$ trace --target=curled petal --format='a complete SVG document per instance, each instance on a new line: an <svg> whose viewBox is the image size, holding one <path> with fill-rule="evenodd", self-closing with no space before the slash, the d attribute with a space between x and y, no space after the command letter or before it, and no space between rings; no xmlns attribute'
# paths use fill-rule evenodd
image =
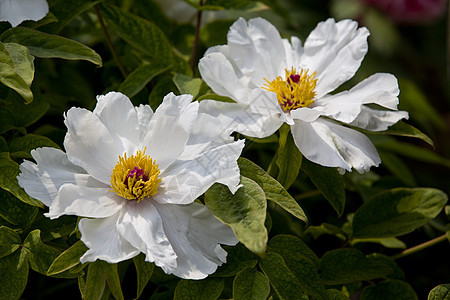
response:
<svg viewBox="0 0 450 300"><path fill-rule="evenodd" d="M68 158L72 163L80 166L88 172L92 176L105 184L109 184L112 171L119 157L125 150L122 143L114 139L108 129L100 120L97 116L88 110L76 108L72 108L67 113L65 123L68 129L64 142L64 146L66 150Z"/></svg>
<svg viewBox="0 0 450 300"><path fill-rule="evenodd" d="M367 130L372 131L383 131L388 129L391 125L395 124L402 119L408 119L408 113L404 111L396 111L378 110L363 106L359 115L350 125Z"/></svg>
<svg viewBox="0 0 450 300"><path fill-rule="evenodd" d="M177 257L164 231L161 217L158 211L149 199L144 199L138 203L136 202L129 202L123 211L117 227L122 237L128 241L132 245L146 255L146 260L150 262L155 262L155 264L163 269L167 273L171 273L177 266Z"/></svg>
<svg viewBox="0 0 450 300"><path fill-rule="evenodd" d="M188 205L174 205L154 204L163 220L163 225L165 232L177 255L177 268L171 272L184 279L202 279L216 271L218 266L222 265L226 260L227 253L223 250L220 244L231 245L235 245L238 241L230 227L218 221L207 207L197 203L193 203Z"/></svg>
<svg viewBox="0 0 450 300"><path fill-rule="evenodd" d="M116 228L120 212L107 218L93 219L85 219L80 220L78 227L81 233L81 239L83 242L89 249L80 259L81 263L92 262L98 259L106 261L109 263L115 263L126 260L138 255L140 251L134 247L125 239L119 234Z"/></svg>
<svg viewBox="0 0 450 300"><path fill-rule="evenodd" d="M218 182L227 185L233 193L239 188L240 174L237 163L237 159L240 155L244 146L244 139L236 142L220 146L200 154L196 158L188 160L178 160L161 174L162 180L159 189L161 192L152 197L157 201L161 203L184 204L192 203L198 197L206 191L213 183Z"/></svg>
<svg viewBox="0 0 450 300"><path fill-rule="evenodd" d="M280 35L276 28L269 22L261 18L256 18L252 19L247 22L241 17L231 26L227 36L229 50L233 60L243 74L251 78L253 83L257 86L261 86L265 83L264 78L271 78L283 74L286 67L286 61L284 45Z"/></svg>
<svg viewBox="0 0 450 300"><path fill-rule="evenodd" d="M62 151L58 149L45 147L47 148L39 148L31 151L31 154L36 163L25 161L20 165L20 173L18 177L19 185L24 188L28 195L43 202L47 206L51 206L57 195L60 188L65 184L69 184L82 185L92 187L106 187L106 185L98 181L86 173L86 171L80 167L73 164L67 159L67 155Z"/></svg>
<svg viewBox="0 0 450 300"><path fill-rule="evenodd" d="M146 153L158 163L160 171L166 168L182 154L198 114L198 102L192 102L192 95L187 95L175 96L172 92L163 98L163 103L158 107L149 123L149 127L148 132L143 141L143 147L147 147Z"/></svg>
<svg viewBox="0 0 450 300"><path fill-rule="evenodd" d="M125 151L129 153L134 153L138 150L136 147L139 142L139 130L140 128L137 113L135 108L128 97L122 93L114 92L109 92L108 94L99 96L97 98L97 104L93 112L105 126L113 138L117 143L121 143Z"/></svg>
<svg viewBox="0 0 450 300"><path fill-rule="evenodd" d="M309 69L310 72L317 72L316 79L318 79L316 87L317 98L320 98L326 94L334 90L343 83L352 77L358 69L368 49L367 40L369 32L365 27L357 29L357 22L349 20L343 20L336 23L333 19L329 19L324 22L319 23L315 29L311 32L306 41L304 47L304 54L301 60L302 68Z"/></svg>
<svg viewBox="0 0 450 300"><path fill-rule="evenodd" d="M261 138L266 137L274 133L283 123L279 115L273 114L263 114L252 111L250 107L242 104L221 102L210 100L205 100L200 102L200 107L199 112L209 114L219 119L225 128L230 128L234 131L236 131L248 136Z"/></svg>
<svg viewBox="0 0 450 300"><path fill-rule="evenodd" d="M89 187L81 185L68 184L64 184L59 190L58 194L49 208L49 212L45 214L48 217L53 218L57 218L62 215L74 215L86 217L102 218L111 216L120 210L127 200L118 196L114 192L110 191L110 187L104 187L100 188L96 187Z"/></svg>
<svg viewBox="0 0 450 300"><path fill-rule="evenodd" d="M248 85L249 79L240 72L237 66L233 65L233 61L230 55L228 46L224 45L225 46L218 46L209 48L204 57L199 61L199 70L203 80L208 84L215 93L232 98L234 100L239 103L249 103L249 95L250 91Z"/></svg>
<svg viewBox="0 0 450 300"><path fill-rule="evenodd" d="M375 147L369 139L363 134L355 130L340 125L334 122L322 119L318 119L317 121L310 123L298 121L291 128L294 140L301 153L308 159L318 164L329 167L338 167L343 169L349 171L353 168L361 173L369 170L371 166L378 166L381 161Z"/></svg>

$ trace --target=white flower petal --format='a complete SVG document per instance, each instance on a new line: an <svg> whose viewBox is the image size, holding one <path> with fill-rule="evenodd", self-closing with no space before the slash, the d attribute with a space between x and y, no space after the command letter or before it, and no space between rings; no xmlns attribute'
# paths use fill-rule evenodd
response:
<svg viewBox="0 0 450 300"><path fill-rule="evenodd" d="M78 227L81 233L81 239L83 242L89 249L80 259L81 263L92 262L98 259L106 261L109 263L117 263L131 258L138 255L140 251L134 247L125 239L119 234L116 227L118 219L120 213L117 213L109 218L93 219L88 219L84 218L79 222Z"/></svg>
<svg viewBox="0 0 450 300"><path fill-rule="evenodd" d="M371 166L378 166L381 161L375 147L369 139L362 133L321 118L316 121L311 123L296 121L296 123L291 129L295 143L303 155L308 159L318 164L329 167L339 167L348 171L353 168L361 173L369 170Z"/></svg>
<svg viewBox="0 0 450 300"><path fill-rule="evenodd" d="M275 132L283 123L279 114L266 114L254 113L249 106L236 103L229 103L210 100L202 100L200 104L199 112L210 114L220 120L225 128L230 128L234 131L236 131L248 136L261 138L269 136Z"/></svg>
<svg viewBox="0 0 450 300"><path fill-rule="evenodd" d="M252 19L247 22L241 17L231 26L227 36L229 50L233 60L243 74L251 78L253 83L257 86L263 86L265 83L264 78L270 80L279 75L283 75L286 67L286 61L284 45L279 33L275 27L267 21L261 18L256 18Z"/></svg>
<svg viewBox="0 0 450 300"><path fill-rule="evenodd" d="M229 56L229 51L228 46L218 46L210 48L208 50L204 57L200 61L198 67L202 78L214 92L220 95L226 96L231 98L239 103L248 103L250 100L250 93L251 91L248 86L248 79L238 70L236 66L233 66L232 60Z"/></svg>
<svg viewBox="0 0 450 300"><path fill-rule="evenodd" d="M161 217L155 207L149 199L143 199L138 203L134 201L130 201L123 210L117 228L124 239L128 240L131 245L138 249L146 255L146 261L153 262L167 273L171 273L177 266L177 257L164 231Z"/></svg>
<svg viewBox="0 0 450 300"><path fill-rule="evenodd" d="M49 212L44 215L53 219L63 215L76 215L86 217L102 218L111 216L121 209L127 200L118 196L114 192L110 191L110 187L105 187L101 188L95 187L80 186L72 184L64 184L59 190L58 194L49 208Z"/></svg>
<svg viewBox="0 0 450 300"><path fill-rule="evenodd" d="M283 44L285 49L286 57L286 64L285 68L290 69L289 67L292 67L297 68L300 64L301 60L300 60L303 54L303 48L302 43L300 39L294 36L291 37L291 41L290 43L287 39L283 39Z"/></svg>
<svg viewBox="0 0 450 300"><path fill-rule="evenodd" d="M191 203L208 189L213 183L218 182L227 185L233 194L239 188L240 176L237 160L241 153L244 146L244 139L236 142L217 147L203 153L198 153L198 156L194 159L184 161L180 160L176 161L160 175L162 179L157 193L152 198L161 203L183 204L187 204Z"/></svg>
<svg viewBox="0 0 450 300"><path fill-rule="evenodd" d="M408 113L404 111L396 111L378 110L363 106L360 113L354 121L350 123L350 125L371 131L383 131L389 129L387 128L396 123L402 119L408 119Z"/></svg>
<svg viewBox="0 0 450 300"><path fill-rule="evenodd" d="M56 197L61 186L68 183L93 187L105 187L107 186L87 174L82 168L73 164L67 159L67 155L62 151L58 149L45 147L47 148L39 148L31 151L31 155L37 164L29 161L24 161L20 166L21 173L18 176L18 182L20 186L24 188L28 195L43 202L46 206L50 206Z"/></svg>
<svg viewBox="0 0 450 300"><path fill-rule="evenodd" d="M202 279L216 271L218 266L225 262L227 253L218 244L235 245L238 241L231 229L231 228L218 221L206 206L197 203L193 203L189 205L172 205L154 204L162 218L165 232L178 257L177 262L177 268L171 272L177 276L187 279Z"/></svg>
<svg viewBox="0 0 450 300"><path fill-rule="evenodd" d="M14 27L26 20L30 20L37 21L41 19L46 16L49 10L49 7L46 0L0 0L0 21L7 21Z"/></svg>
<svg viewBox="0 0 450 300"><path fill-rule="evenodd" d="M390 74L377 73L364 80L348 91L346 91L333 95L328 95L317 101L315 103L318 107L322 107L324 115L334 118L336 120L346 123L350 123L354 121L356 117L360 114L363 104L369 104L371 103L395 110L397 109L399 91L396 78Z"/></svg>
<svg viewBox="0 0 450 300"><path fill-rule="evenodd" d="M93 112L105 126L108 130L111 136L116 140L120 141L123 147L128 154L133 154L138 150L137 146L139 142L139 131L140 127L138 121L137 113L135 108L127 96L121 93L115 92L109 92L108 94L99 96L97 98L97 104Z"/></svg>
<svg viewBox="0 0 450 300"><path fill-rule="evenodd" d="M71 162L82 167L92 176L104 183L109 184L112 171L116 164L119 157L124 151L123 145L116 143L109 131L96 115L86 109L72 108L67 113L65 123L68 129L64 142L64 146L66 150L68 158Z"/></svg>
<svg viewBox="0 0 450 300"><path fill-rule="evenodd" d="M369 32L365 27L357 29L357 23L350 20L343 20L337 23L332 19L328 19L327 21L319 23L315 29L311 32L306 41L304 47L304 54L301 59L302 68L309 69L310 72L317 72L316 78L318 81L315 89L317 98L319 98L335 89L353 76L359 67L368 49L367 40Z"/></svg>
<svg viewBox="0 0 450 300"><path fill-rule="evenodd" d="M230 136L233 131L230 127L225 127L219 119L208 114L204 113L199 113L185 148L183 152L178 159L185 160L193 159L203 152L219 146L233 142L234 138Z"/></svg>
<svg viewBox="0 0 450 300"><path fill-rule="evenodd" d="M150 155L158 164L160 170L164 170L168 166L183 152L198 113L198 102L192 102L192 95L187 95L175 96L172 92L163 98L165 99L155 112L149 124L149 130L143 141L143 146L147 147L146 154Z"/></svg>
<svg viewBox="0 0 450 300"><path fill-rule="evenodd" d="M152 108L148 105L142 105L142 104L138 107L136 107L137 117L138 117L139 129L139 145L141 145L144 139L148 132L150 125L149 125L154 113L153 112Z"/></svg>

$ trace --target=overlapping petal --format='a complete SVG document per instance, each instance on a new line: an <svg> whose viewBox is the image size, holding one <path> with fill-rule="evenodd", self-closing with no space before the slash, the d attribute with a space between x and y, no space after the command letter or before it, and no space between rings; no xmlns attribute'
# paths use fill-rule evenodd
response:
<svg viewBox="0 0 450 300"><path fill-rule="evenodd" d="M143 146L147 148L145 153L151 156L158 164L161 171L166 168L181 155L188 140L198 113L198 102L192 102L192 95L186 95L176 96L170 92L164 99L162 104L158 107L149 123L148 133L143 140Z"/></svg>
<svg viewBox="0 0 450 300"><path fill-rule="evenodd" d="M369 139L363 134L355 130L340 125L332 121L322 119L318 119L317 121L309 123L300 121L296 121L295 125L291 127L292 132L295 143L303 155L308 159L314 162L325 166L334 167L338 167L348 171L354 168L360 173L368 171L372 165L376 166L381 162L375 147Z"/></svg>
<svg viewBox="0 0 450 300"><path fill-rule="evenodd" d="M334 90L353 76L358 69L368 49L367 40L369 32L366 28L358 28L357 22L349 20L343 20L336 23L333 19L329 19L324 22L319 23L306 39L304 47L304 53L301 59L301 67L307 69L311 72L317 72L316 78L318 81L316 88L316 97L319 98Z"/></svg>
<svg viewBox="0 0 450 300"><path fill-rule="evenodd" d="M73 184L94 187L105 187L105 185L87 174L85 170L80 167L73 164L67 159L67 155L62 151L58 149L45 147L47 148L39 148L31 151L31 154L36 163L26 161L20 165L20 173L18 177L19 185L24 188L27 193L32 197L41 201L47 206L51 205L56 197L60 188L65 184Z"/></svg>
<svg viewBox="0 0 450 300"><path fill-rule="evenodd" d="M379 158L374 146L367 137L349 128L345 124L371 131L383 131L401 119L409 117L407 113L397 111L399 89L396 78L392 75L382 73L371 76L348 91L335 94L329 94L352 77L358 69L368 49L367 38L370 32L365 28L358 28L357 22L350 20L337 21L330 19L320 23L310 34L303 46L299 38L282 39L273 25L260 18L248 20L239 19L230 28L227 45L218 46L208 50L199 64L200 74L216 93L233 98L239 104L219 103L210 100L200 104L200 111L216 117L236 131L248 136L261 138L271 135L284 123L290 125L298 148L306 157L321 165L349 170L353 168L361 172L368 170L370 166L379 164ZM299 95L294 93L294 88L285 77L285 70L293 76L298 75L312 92ZM298 101L295 106L284 107L279 101L293 102ZM283 88L283 82L291 87L291 94ZM221 83L230 77L229 83Z"/></svg>
<svg viewBox="0 0 450 300"><path fill-rule="evenodd" d="M67 112L65 123L68 129L64 142L64 146L69 160L73 163L80 166L84 169L92 176L105 184L109 184L111 174L119 156L123 154L125 150L120 140L114 138L106 127L95 114L85 109L73 108Z"/></svg>
<svg viewBox="0 0 450 300"><path fill-rule="evenodd" d="M147 199L143 199L140 203L134 202L127 203L126 208L122 211L117 228L123 238L146 255L146 260L150 262L155 262L156 265L161 267L166 273L171 273L177 266L177 256L174 251L172 246L167 237L162 224L162 219L153 202Z"/></svg>
<svg viewBox="0 0 450 300"><path fill-rule="evenodd" d="M89 249L81 258L81 262L91 262L99 259L114 263L131 258L142 252L148 261L153 262L167 273L173 273L184 278L203 278L214 271L226 259L226 253L217 243L236 244L237 240L230 228L218 221L205 206L190 204L215 182L226 184L233 193L239 188L240 177L237 162L245 141L235 141L230 135L232 129L227 129L211 115L199 113L199 102L192 102L192 96L168 94L154 114L148 104L135 107L124 94L112 92L98 98L98 103L93 112L74 107L68 111L65 121L68 130L64 143L67 153L53 148L41 148L31 152L37 164L25 161L20 167L22 172L18 177L19 182L29 194L49 206L47 217L56 218L62 215L75 215L92 219L82 219L79 223L82 240ZM155 194L140 199L124 198L111 187L110 178L115 174L126 177L132 174L130 166L119 160L119 156L124 157L126 152L130 159L125 162L143 166L134 159L154 160L159 166L159 185ZM148 156L135 154L143 149ZM200 244L204 238L207 244ZM181 203L189 205L177 206Z"/></svg>
<svg viewBox="0 0 450 300"><path fill-rule="evenodd" d="M85 218L80 220L78 227L81 233L81 239L83 242L89 249L80 259L81 263L92 262L98 259L106 261L110 263L115 263L126 260L138 255L140 251L134 247L125 239L119 234L116 227L117 225L120 212L119 212L108 218L89 219Z"/></svg>
<svg viewBox="0 0 450 300"><path fill-rule="evenodd" d="M238 241L231 229L231 228L218 221L206 206L197 203L193 203L188 205L175 205L155 204L155 206L161 216L165 232L177 255L177 268L171 272L179 277L189 279L202 279L216 270L218 266L226 261L226 253L218 244L235 245Z"/></svg>

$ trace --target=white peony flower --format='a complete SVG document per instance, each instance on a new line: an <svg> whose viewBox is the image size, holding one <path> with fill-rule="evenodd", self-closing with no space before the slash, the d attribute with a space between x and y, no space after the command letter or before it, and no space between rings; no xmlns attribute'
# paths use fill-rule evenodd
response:
<svg viewBox="0 0 450 300"><path fill-rule="evenodd" d="M26 20L30 20L37 21L45 17L49 11L49 7L46 0L0 0L0 21L6 21L10 23L14 27Z"/></svg>
<svg viewBox="0 0 450 300"><path fill-rule="evenodd" d="M232 25L228 33L228 44L209 48L199 63L199 69L202 77L215 93L232 98L238 103L227 103L208 100L200 102L200 110L219 118L235 130L247 136L262 138L274 134L283 123L289 124L295 143L303 155L310 160L323 166L336 167L349 171L353 168L360 172L368 171L371 166L380 164L380 158L373 144L364 134L341 124L343 123L370 131L383 131L403 118L408 118L408 113L397 110L399 89L396 78L390 74L378 73L366 79L348 91L335 94L329 94L353 76L359 67L368 49L367 40L369 33L366 28L357 28L357 23L350 20L344 20L337 23L332 19L319 23L307 38L304 47L298 37L292 37L290 42L282 38L274 26L262 18L252 19L247 23L242 17Z"/></svg>
<svg viewBox="0 0 450 300"><path fill-rule="evenodd" d="M20 165L19 183L29 195L43 202L49 209L46 217L57 218L62 215L75 215L83 217L78 225L82 240L89 249L81 258L81 262L91 262L100 259L113 264L133 257L141 252L146 255L146 260L159 266L167 273L172 273L182 278L201 279L214 272L226 259L227 254L219 244L235 245L237 240L231 228L218 221L207 207L194 201L216 181L227 185L233 193L239 188L239 169L236 161L245 145L243 140L234 142L229 132L224 132L222 124L207 114L198 113L198 102L192 102L192 96L168 94L155 112L147 105L134 107L128 98L120 93L112 92L100 97L93 112L79 108L71 108L65 117L65 123L68 129L64 143L66 153L54 148L39 148L31 152L36 164L26 160Z"/></svg>

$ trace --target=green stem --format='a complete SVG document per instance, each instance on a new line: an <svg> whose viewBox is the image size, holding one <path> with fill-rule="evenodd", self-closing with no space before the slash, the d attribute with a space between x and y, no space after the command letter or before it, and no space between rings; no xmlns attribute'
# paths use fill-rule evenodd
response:
<svg viewBox="0 0 450 300"><path fill-rule="evenodd" d="M322 194L320 190L314 190L306 192L296 195L294 198L297 200L313 197Z"/></svg>
<svg viewBox="0 0 450 300"><path fill-rule="evenodd" d="M440 236L431 240L415 246L405 250L398 254L391 256L392 259L396 259L401 258L406 256L420 251L434 245L446 240L447 240L447 238L446 234L444 234Z"/></svg>
<svg viewBox="0 0 450 300"><path fill-rule="evenodd" d="M95 10L101 26L103 31L105 35L106 40L116 62L124 78L127 77L127 73L122 63L112 42L109 34L104 23L100 10L98 6L99 5L94 5Z"/></svg>
<svg viewBox="0 0 450 300"><path fill-rule="evenodd" d="M202 10L199 10L197 14L197 21L196 25L195 38L192 50L191 57L190 66L192 70L194 70L196 58L198 47L199 38L199 34L201 23ZM205 0L201 0L199 5L202 6L204 1Z"/></svg>

